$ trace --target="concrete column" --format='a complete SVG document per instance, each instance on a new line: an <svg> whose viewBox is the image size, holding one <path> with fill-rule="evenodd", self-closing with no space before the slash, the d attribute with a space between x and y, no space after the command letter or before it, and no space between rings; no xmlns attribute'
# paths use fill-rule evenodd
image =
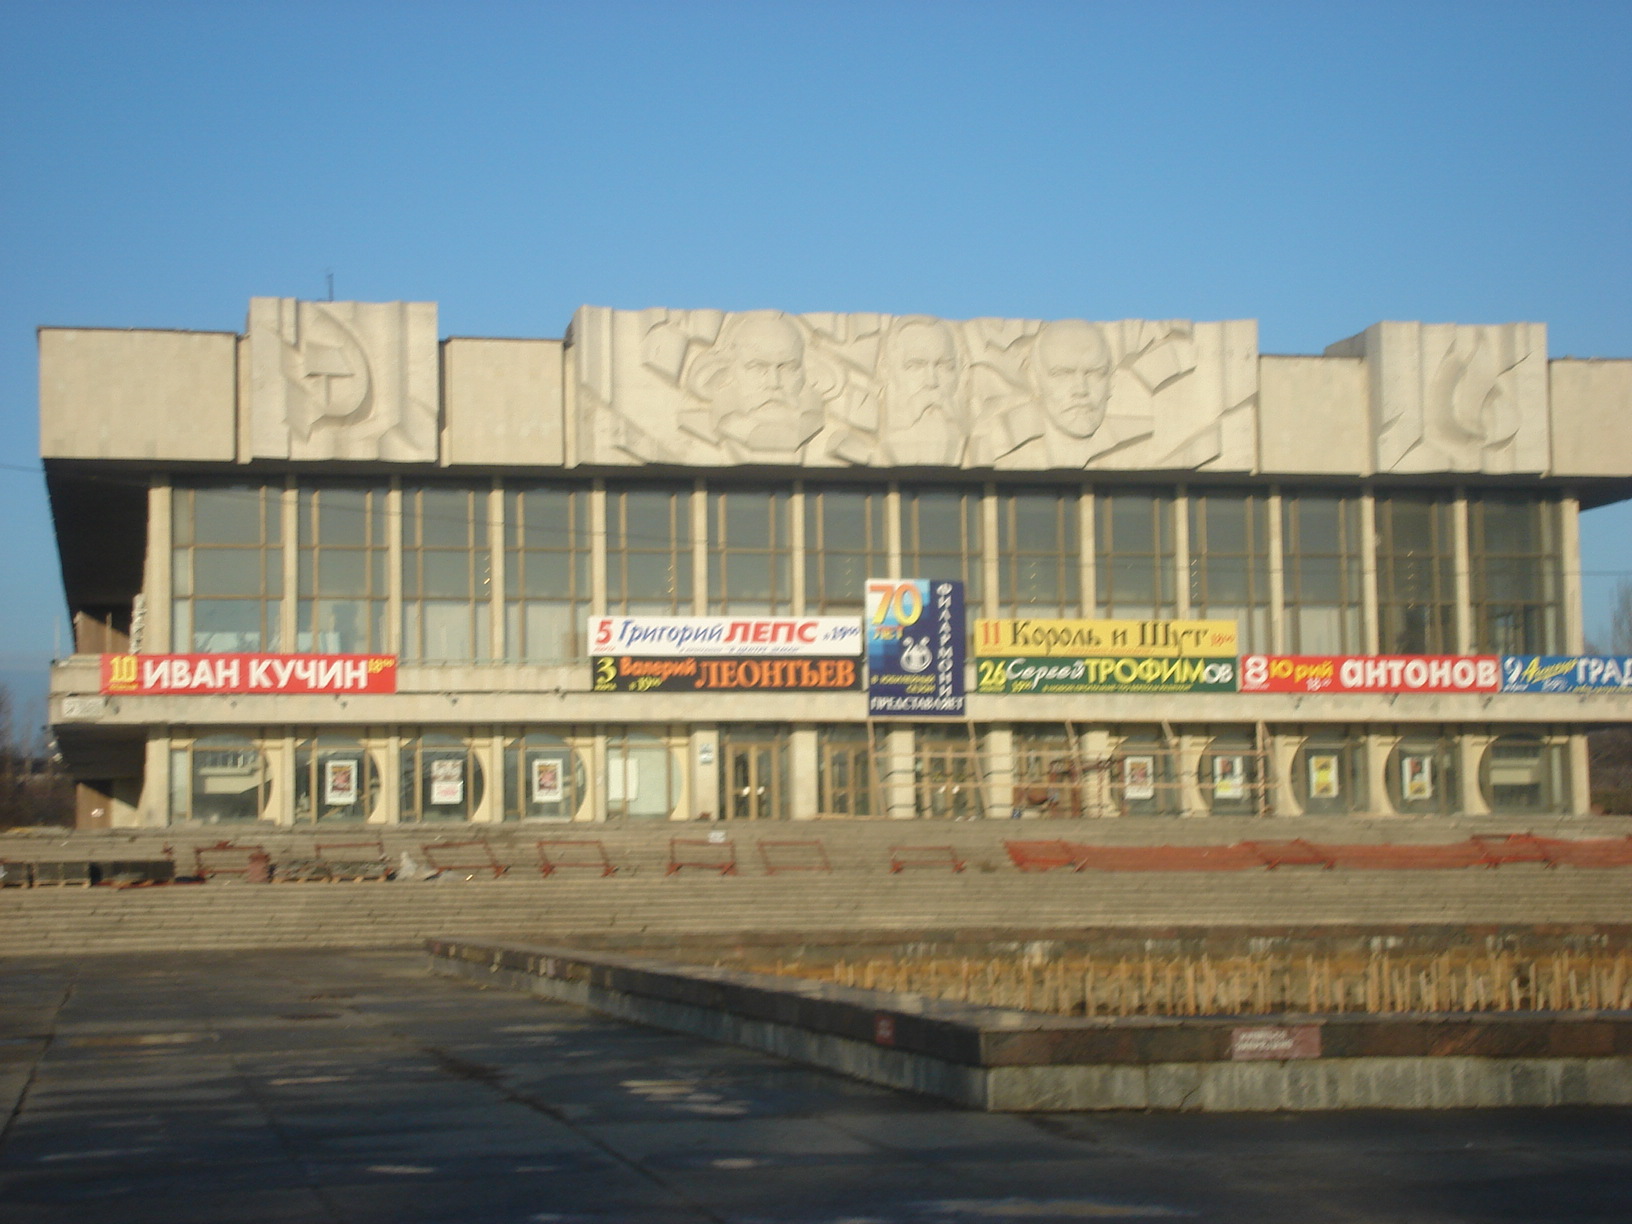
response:
<svg viewBox="0 0 1632 1224"><path fill-rule="evenodd" d="M699 479L694 482L691 509L693 573L693 614L702 615L708 612L708 572L710 527L708 509L708 496L706 482Z"/></svg>
<svg viewBox="0 0 1632 1224"><path fill-rule="evenodd" d="M913 728L909 726L890 726L886 732L887 744L883 755L886 772L883 780L888 815L895 819L911 819L916 817L915 775L915 736Z"/></svg>
<svg viewBox="0 0 1632 1224"><path fill-rule="evenodd" d="M722 767L719 732L717 725L692 725L687 753L692 803L685 815L700 818L706 812L714 819L724 819L726 796L721 792L720 779Z"/></svg>
<svg viewBox="0 0 1632 1224"><path fill-rule="evenodd" d="M271 789L268 814L274 824L284 827L293 826L296 756L296 740L294 734L286 733L263 742L272 785ZM313 794L314 805L321 796Z"/></svg>
<svg viewBox="0 0 1632 1224"><path fill-rule="evenodd" d="M1456 747L1461 785L1461 812L1470 816L1490 815L1490 809L1485 800L1481 784L1480 769L1485 749L1494 737L1487 732L1471 733L1465 730L1457 737Z"/></svg>
<svg viewBox="0 0 1632 1224"><path fill-rule="evenodd" d="M401 822L402 736L398 728L391 728L383 738L379 755L382 769L380 801L373 820L389 826L398 826Z"/></svg>
<svg viewBox="0 0 1632 1224"><path fill-rule="evenodd" d="M1080 593L1080 613L1091 619L1099 615L1097 596L1097 552L1095 534L1095 495L1091 486L1083 489L1078 503L1079 513Z"/></svg>
<svg viewBox="0 0 1632 1224"><path fill-rule="evenodd" d="M1367 783L1367 805L1370 812L1379 815L1397 815L1389 797L1387 770L1387 759L1398 737L1392 735L1368 734L1364 738L1365 759L1362 763Z"/></svg>
<svg viewBox="0 0 1632 1224"><path fill-rule="evenodd" d="M489 620L492 659L501 660L509 657L506 636L505 598L507 555L505 529L506 506L502 482L494 477L488 496L487 515L490 561Z"/></svg>
<svg viewBox="0 0 1632 1224"><path fill-rule="evenodd" d="M1586 736L1572 733L1567 740L1567 750L1570 793L1567 810L1574 816L1592 815L1591 786L1588 746Z"/></svg>
<svg viewBox="0 0 1632 1224"><path fill-rule="evenodd" d="M1455 593L1455 626L1456 640L1449 653L1473 654L1476 646L1473 629L1468 508L1465 489L1457 488L1451 509L1454 558L1453 564Z"/></svg>
<svg viewBox="0 0 1632 1224"><path fill-rule="evenodd" d="M995 485L989 483L984 485L980 504L981 542L980 570L982 577L983 594L981 615L988 617L1002 616L999 600L999 584L1000 518L998 498Z"/></svg>
<svg viewBox="0 0 1632 1224"><path fill-rule="evenodd" d="M1305 814L1297 798L1297 789L1293 780L1297 754L1307 736L1307 727L1287 732L1272 731L1263 740L1266 753L1266 764L1271 772L1267 791L1271 814L1278 816L1297 816Z"/></svg>
<svg viewBox="0 0 1632 1224"><path fill-rule="evenodd" d="M1580 547L1580 502L1576 497L1568 496L1559 500L1559 551L1562 586L1562 635L1565 654L1579 654L1585 652L1584 623L1584 607Z"/></svg>
<svg viewBox="0 0 1632 1224"><path fill-rule="evenodd" d="M988 818L1007 818L1013 809L1016 760L1015 743L1016 735L1011 725L993 725L985 734L985 783L984 808Z"/></svg>
<svg viewBox="0 0 1632 1224"><path fill-rule="evenodd" d="M393 477L386 495L387 567L388 596L386 638L386 653L401 655L403 651L403 521L404 499L400 478Z"/></svg>
<svg viewBox="0 0 1632 1224"><path fill-rule="evenodd" d="M151 729L144 746L144 762L142 786L136 812L132 813L129 823L144 827L164 827L171 823L170 770L171 741L168 727L159 726ZM113 813L115 825L119 824L122 813L117 810Z"/></svg>
<svg viewBox="0 0 1632 1224"><path fill-rule="evenodd" d="M497 727L484 729L473 728L472 742L473 756L480 761L486 777L483 799L472 814L473 823L502 823L504 814L504 736Z"/></svg>
<svg viewBox="0 0 1632 1224"><path fill-rule="evenodd" d="M288 652L298 650L299 548L299 493L292 475L281 493L280 514L280 534L282 542L281 563L282 594L279 617L279 649Z"/></svg>
<svg viewBox="0 0 1632 1224"><path fill-rule="evenodd" d="M898 484L891 481L886 494L886 540L889 572L883 577L901 577L903 561L902 503Z"/></svg>
<svg viewBox="0 0 1632 1224"><path fill-rule="evenodd" d="M1189 501L1186 487L1180 486L1173 503L1174 563L1176 574L1176 615L1178 619L1187 619L1191 613L1190 590L1190 570Z"/></svg>
<svg viewBox="0 0 1632 1224"><path fill-rule="evenodd" d="M789 748L789 779L792 792L790 799L790 817L795 820L806 820L814 818L820 810L819 752L818 729L813 726L797 726L791 730Z"/></svg>
<svg viewBox="0 0 1632 1224"><path fill-rule="evenodd" d="M1374 655L1380 653L1380 631L1376 507L1375 494L1368 489L1360 499L1360 542L1362 569L1362 589L1363 611L1362 634L1365 653Z"/></svg>
<svg viewBox="0 0 1632 1224"><path fill-rule="evenodd" d="M590 554L590 601L591 613L598 616L607 614L607 495L604 480L594 480L588 494Z"/></svg>
<svg viewBox="0 0 1632 1224"><path fill-rule="evenodd" d="M805 533L805 498L803 482L796 482L789 498L788 509L789 518L790 588L791 612L795 615L804 615L807 596L805 561L806 548Z"/></svg>
<svg viewBox="0 0 1632 1224"><path fill-rule="evenodd" d="M1270 641L1267 645L1271 653L1286 654L1287 634L1285 620L1283 503L1280 491L1277 486L1270 493L1267 506L1268 546L1268 578L1270 589ZM1266 643L1256 643L1255 649L1262 650Z"/></svg>
<svg viewBox="0 0 1632 1224"><path fill-rule="evenodd" d="M608 766L607 738L603 730L597 728L589 746L589 758L586 785L586 797L581 809L585 819L594 822L605 822L608 818L606 781Z"/></svg>
<svg viewBox="0 0 1632 1224"><path fill-rule="evenodd" d="M1177 758L1176 765L1180 799L1180 815L1187 817L1205 817L1211 814L1199 782L1199 772L1201 756L1209 740L1210 736L1187 733L1177 735L1175 745Z"/></svg>
<svg viewBox="0 0 1632 1224"><path fill-rule="evenodd" d="M173 546L172 541L173 491L167 474L154 476L148 499L147 549L145 583L145 620L143 632L143 653L170 653L174 648L172 637L173 584Z"/></svg>

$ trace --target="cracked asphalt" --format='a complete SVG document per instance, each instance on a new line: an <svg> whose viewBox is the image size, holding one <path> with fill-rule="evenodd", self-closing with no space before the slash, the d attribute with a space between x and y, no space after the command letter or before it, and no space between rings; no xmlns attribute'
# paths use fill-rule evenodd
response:
<svg viewBox="0 0 1632 1224"><path fill-rule="evenodd" d="M0 1219L12 1224L252 1222L530 1224L591 1220L947 1224L999 1221L1164 1220L1291 1222L1614 1221L1632 1219L1632 1110L1373 1112L1319 1115L987 1115L938 1104L742 1050L640 1028L527 997L430 975L422 955L400 952L262 952L0 960Z"/></svg>

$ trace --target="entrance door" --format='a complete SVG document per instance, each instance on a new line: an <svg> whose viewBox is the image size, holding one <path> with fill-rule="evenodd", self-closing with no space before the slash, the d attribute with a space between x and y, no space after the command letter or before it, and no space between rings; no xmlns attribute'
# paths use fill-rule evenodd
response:
<svg viewBox="0 0 1632 1224"><path fill-rule="evenodd" d="M725 818L731 820L779 820L788 818L788 734L784 728L724 728L721 735L721 804Z"/></svg>

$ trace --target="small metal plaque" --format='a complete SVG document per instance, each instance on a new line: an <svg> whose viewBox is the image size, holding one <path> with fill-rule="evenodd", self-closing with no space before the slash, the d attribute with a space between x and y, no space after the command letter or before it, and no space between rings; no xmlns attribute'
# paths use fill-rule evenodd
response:
<svg viewBox="0 0 1632 1224"><path fill-rule="evenodd" d="M1313 1059L1321 1056L1321 1031L1319 1025L1237 1027L1232 1030L1229 1056L1232 1061L1280 1061L1296 1059Z"/></svg>

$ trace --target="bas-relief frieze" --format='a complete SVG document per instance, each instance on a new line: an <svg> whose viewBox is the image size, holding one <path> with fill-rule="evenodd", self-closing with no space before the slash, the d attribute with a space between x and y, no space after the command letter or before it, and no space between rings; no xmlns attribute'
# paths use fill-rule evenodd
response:
<svg viewBox="0 0 1632 1224"><path fill-rule="evenodd" d="M1405 473L1458 472L1504 473L1545 471L1550 467L1547 383L1546 329L1540 324L1478 325L1383 323L1326 350L1329 355L1363 356L1370 368L1375 464L1378 471Z"/></svg>
<svg viewBox="0 0 1632 1224"><path fill-rule="evenodd" d="M573 319L571 351L578 384L578 433L582 463L753 464L889 467L956 466L1015 470L1181 468L1249 471L1255 464L1257 351L1255 323L1029 321L989 319L954 321L922 316L654 310L631 312L585 306Z"/></svg>
<svg viewBox="0 0 1632 1224"><path fill-rule="evenodd" d="M254 457L435 462L438 442L437 314L433 303L306 302L293 299L252 298L249 317L251 450Z"/></svg>

